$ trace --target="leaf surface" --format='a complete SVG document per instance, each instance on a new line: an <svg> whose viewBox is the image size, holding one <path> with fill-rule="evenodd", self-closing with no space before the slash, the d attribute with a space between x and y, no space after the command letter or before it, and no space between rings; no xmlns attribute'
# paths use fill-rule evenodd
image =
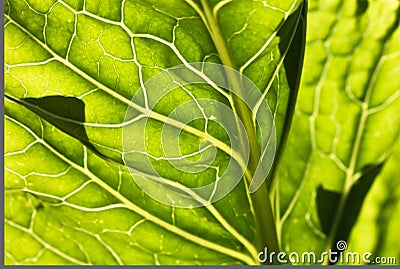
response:
<svg viewBox="0 0 400 269"><path fill-rule="evenodd" d="M278 146L284 131L284 120L287 115L289 99L297 92L289 87L282 64L294 35L302 1L215 1L135 1L129 0L91 1L38 1L7 0L5 4L5 185L6 264L256 264L259 245L264 244L260 238L259 209L255 209L246 180L242 179L233 191L214 204L195 208L180 208L159 203L138 188L135 179L150 180L150 176L139 169L132 177L123 160L123 127L129 124L125 120L128 107L133 106L141 117L148 117L148 123L141 134L146 141L146 151L141 152L156 160L152 162L161 178L181 186L196 187L216 181L226 168L231 155L220 147L211 166L197 174L180 172L164 160L160 139L160 131L165 119L173 110L188 101L197 101L203 98L218 101L234 110L236 102L227 91L207 85L188 86L175 90L165 97L147 114L146 105L130 102L147 81L167 68L183 64L189 67L192 62L222 63L236 69L250 78L260 90L260 94L271 108L275 121ZM215 124L206 125L206 119L190 122L180 134L179 150L196 160L202 140L206 135L218 145L230 145L224 131ZM239 115L241 120L250 122L248 129L258 135L259 131L248 115ZM278 34L291 15L295 16L282 38ZM262 149L262 142L253 141L258 151ZM202 71L191 68L195 74ZM21 249L21 243L30 247ZM181 126L178 120L173 127Z"/></svg>
<svg viewBox="0 0 400 269"><path fill-rule="evenodd" d="M281 162L273 184L272 198L276 206L277 229L282 249L287 252L296 251L300 253L308 251L316 251L318 259L320 253L329 249L334 250L337 240L348 240L350 231L354 224L361 209L369 188L373 188L381 167L387 160L399 135L400 80L398 79L400 60L400 52L399 1L342 1L338 0L327 3L322 1L310 1L305 58L305 62L297 105L285 153ZM391 179L398 182L399 177Z"/></svg>
<svg viewBox="0 0 400 269"><path fill-rule="evenodd" d="M400 259L400 252L398 246L399 235L396 231L400 223L400 218L398 214L400 206L399 200L400 194L399 182L400 176L400 170L398 164L400 161L400 148L398 142L394 152L387 161L381 173L372 187L363 205L359 218L350 235L348 252L357 252L363 254L368 252L372 255L368 259L370 264L397 264ZM367 264L369 263L361 260L361 263ZM379 257L379 261L374 259Z"/></svg>

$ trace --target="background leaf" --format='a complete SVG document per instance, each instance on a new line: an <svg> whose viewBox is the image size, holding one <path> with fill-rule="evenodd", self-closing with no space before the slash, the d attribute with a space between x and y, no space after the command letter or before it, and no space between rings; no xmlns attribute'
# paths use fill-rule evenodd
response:
<svg viewBox="0 0 400 269"><path fill-rule="evenodd" d="M398 142L393 153L387 161L383 170L376 180L366 199L360 214L359 218L352 231L349 242L349 247L347 251L352 252L364 253L368 252L372 254L370 258L371 264L376 264L375 257L382 257L386 260L386 264L398 263L400 259L400 251L398 245L399 239L399 235L395 232L400 223L400 218L398 214L400 206L399 199L400 194L399 187L400 170L399 166L400 158L400 145ZM390 261L388 260L395 257L395 260ZM381 264L385 264L384 259Z"/></svg>
<svg viewBox="0 0 400 269"><path fill-rule="evenodd" d="M400 61L400 52L399 1L342 1L310 1L305 62L296 110L285 153L274 182L272 197L276 205L277 229L283 250L287 252L296 251L313 251L317 253L334 248L339 235L344 236L341 232L349 231L348 222L341 221L349 209L346 205L352 191L367 175L371 168L378 167L387 160L399 135L400 81L398 77ZM321 203L330 199L327 195L333 195L338 203L331 208ZM398 184L400 177L392 177L393 184ZM369 240L367 236L358 236L357 240ZM366 195L358 194L358 202ZM373 177L372 188L376 188L374 183L377 179ZM349 243L350 246L354 239L354 235ZM364 207L362 214L367 214Z"/></svg>

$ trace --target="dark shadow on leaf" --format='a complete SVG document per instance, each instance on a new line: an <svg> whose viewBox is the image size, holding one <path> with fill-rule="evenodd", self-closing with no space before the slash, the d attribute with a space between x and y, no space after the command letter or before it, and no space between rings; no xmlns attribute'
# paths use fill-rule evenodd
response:
<svg viewBox="0 0 400 269"><path fill-rule="evenodd" d="M383 199L381 202L380 211L376 220L376 225L379 227L378 232L377 241L373 251L374 255L383 256L387 255L381 251L390 243L386 242L392 240L386 235L390 234L389 229L390 221L392 220L393 216L391 212L395 212L397 203L398 203L398 199L396 194L397 188L394 186L385 186L393 191L386 197L382 197ZM400 248L397 255L400 259ZM395 178L392 180L395 181Z"/></svg>
<svg viewBox="0 0 400 269"><path fill-rule="evenodd" d="M340 193L331 191L330 190L326 190L319 184L317 191L317 196L318 214L322 230L328 236L332 227L333 221L337 211L337 206L341 197Z"/></svg>
<svg viewBox="0 0 400 269"><path fill-rule="evenodd" d="M85 121L85 105L83 101L75 97L55 96L48 96L40 98L24 98L22 104L59 129L69 135L79 140L83 144L88 147L96 153L100 154L98 151L90 142L83 124Z"/></svg>
<svg viewBox="0 0 400 269"><path fill-rule="evenodd" d="M357 5L356 16L360 16L365 13L368 8L369 3L368 2L367 0L357 0Z"/></svg>
<svg viewBox="0 0 400 269"><path fill-rule="evenodd" d="M35 206L35 209L38 211L40 211L44 209L44 207L43 203L37 203L39 204Z"/></svg>
<svg viewBox="0 0 400 269"><path fill-rule="evenodd" d="M282 54L286 53L283 64L286 72L288 83L292 92L295 93L292 99L296 99L301 77L302 71L305 48L306 40L307 7L307 0L299 8L299 9L289 16L287 20L283 26L277 34L281 40L279 44L279 47Z"/></svg>
<svg viewBox="0 0 400 269"><path fill-rule="evenodd" d="M280 37L279 47L281 54L286 54L283 63L283 67L285 68L286 76L290 89L290 94L287 107L281 140L279 142L279 148L276 156L279 156L271 170L276 171L275 167L280 161L288 136L295 108L300 82L302 72L306 40L307 13L308 7L308 1L305 0L295 12L290 15L285 23L276 35ZM270 179L275 177L272 173L269 176L268 184L272 183Z"/></svg>
<svg viewBox="0 0 400 269"><path fill-rule="evenodd" d="M383 164L380 164L375 166L367 166L361 171L362 175L352 187L345 203L345 209L339 218L339 224L337 228L336 233L334 236L334 244L331 249L339 254L340 252L336 247L336 243L340 240L348 241L349 236L352 229L356 222L365 199L375 179L381 171ZM330 191L325 189L320 185L317 190L317 196L316 198L318 215L321 224L322 230L327 236L331 236L332 225L337 212L340 199L342 194L337 192Z"/></svg>

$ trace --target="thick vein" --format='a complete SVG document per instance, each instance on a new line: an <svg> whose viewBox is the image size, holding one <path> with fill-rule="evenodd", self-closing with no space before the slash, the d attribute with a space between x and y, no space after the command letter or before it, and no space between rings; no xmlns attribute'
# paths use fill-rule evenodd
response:
<svg viewBox="0 0 400 269"><path fill-rule="evenodd" d="M230 0L223 0L217 3L216 4L213 9L213 13L212 11L214 17L217 17L220 10L222 8L226 5L234 1Z"/></svg>
<svg viewBox="0 0 400 269"><path fill-rule="evenodd" d="M267 245L270 249L278 251L278 245L274 221L267 188L265 182L256 192L251 195L250 204L253 213L256 219L257 227L257 236L255 245L260 249ZM236 77L228 76L230 87L236 92L232 96L233 104L232 108L239 116L245 128L248 138L250 146L250 155L249 166L245 169L249 171L250 177L247 174L247 180L251 181L256 170L259 162L260 155L256 132L253 123L253 117L252 113L240 97L246 95L242 93L241 81ZM218 21L214 15L208 0L200 0L207 20L208 27L211 31L210 34L223 64L231 68L236 69L236 65L231 57L227 42L223 34ZM243 140L243 135L239 134Z"/></svg>

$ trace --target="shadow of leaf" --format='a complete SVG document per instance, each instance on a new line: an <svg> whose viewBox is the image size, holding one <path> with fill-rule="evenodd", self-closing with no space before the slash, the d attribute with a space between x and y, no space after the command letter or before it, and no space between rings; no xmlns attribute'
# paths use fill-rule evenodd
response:
<svg viewBox="0 0 400 269"><path fill-rule="evenodd" d="M345 202L345 209L341 216L336 216L337 214L338 207L342 194L340 193L324 189L322 185L318 186L316 199L318 214L322 230L327 236L332 236L332 227L335 217L339 217L339 224L336 230L334 237L335 246L331 246L332 251L336 251L338 256L340 252L335 245L339 240L347 241L351 231L359 215L364 201L375 179L382 169L383 163L380 164L375 166L367 166L362 169L362 175L352 187L348 196Z"/></svg>

